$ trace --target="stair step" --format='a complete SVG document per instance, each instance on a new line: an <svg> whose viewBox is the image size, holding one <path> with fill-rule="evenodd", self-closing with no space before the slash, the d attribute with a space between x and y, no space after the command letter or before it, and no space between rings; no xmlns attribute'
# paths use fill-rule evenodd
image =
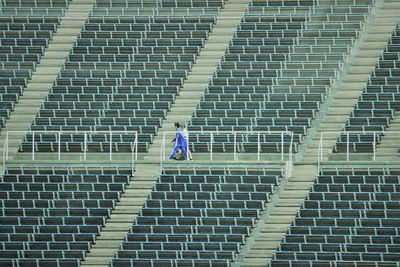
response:
<svg viewBox="0 0 400 267"><path fill-rule="evenodd" d="M38 91L25 91L23 95L23 98L28 99L43 99L47 96L49 92L47 91L40 91L36 90Z"/></svg>
<svg viewBox="0 0 400 267"><path fill-rule="evenodd" d="M102 257L101 255L97 255L99 256L87 258L83 261L82 260L81 265L82 267L84 263L85 266L102 267L107 267L111 266L109 264L111 260L114 257Z"/></svg>
<svg viewBox="0 0 400 267"><path fill-rule="evenodd" d="M53 43L49 46L48 51L64 51L68 50L67 51L71 49L71 45L67 43L68 44L62 43Z"/></svg>
<svg viewBox="0 0 400 267"><path fill-rule="evenodd" d="M68 56L69 52L69 51L64 52L56 51L47 51L44 57L44 58L49 59L59 59L63 60Z"/></svg>
<svg viewBox="0 0 400 267"><path fill-rule="evenodd" d="M271 213L271 215L279 215L277 216L285 215L289 215L293 216L296 215L297 211L297 208L287 207L285 208L281 207L277 208L279 209L273 209Z"/></svg>
<svg viewBox="0 0 400 267"><path fill-rule="evenodd" d="M41 71L40 73L36 72L32 78L31 82L34 83L47 83L52 84L55 80L57 77L57 75L55 74L43 74Z"/></svg>
<svg viewBox="0 0 400 267"><path fill-rule="evenodd" d="M359 66L375 66L379 59L377 58L356 58L352 63L352 65Z"/></svg>
<svg viewBox="0 0 400 267"><path fill-rule="evenodd" d="M69 35L60 36L56 36L58 35L54 36L52 40L51 39L50 44L49 46L53 44L58 44L73 43L77 38L77 36L73 35L67 36Z"/></svg>

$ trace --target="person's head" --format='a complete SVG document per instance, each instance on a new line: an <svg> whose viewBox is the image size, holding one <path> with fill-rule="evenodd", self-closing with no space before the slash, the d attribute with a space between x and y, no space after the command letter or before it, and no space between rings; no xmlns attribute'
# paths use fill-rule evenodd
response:
<svg viewBox="0 0 400 267"><path fill-rule="evenodd" d="M175 124L174 122L175 128L180 128L180 126L179 122L175 122Z"/></svg>

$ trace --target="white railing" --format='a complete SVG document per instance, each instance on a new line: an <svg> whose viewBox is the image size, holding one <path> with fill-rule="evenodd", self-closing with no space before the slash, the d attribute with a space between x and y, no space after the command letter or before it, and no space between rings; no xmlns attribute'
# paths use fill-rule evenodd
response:
<svg viewBox="0 0 400 267"><path fill-rule="evenodd" d="M163 160L165 157L166 150L165 152L166 147L165 142L166 141L165 138L165 134L164 132L164 137L162 141L162 143L160 149L160 170L162 170L163 164Z"/></svg>
<svg viewBox="0 0 400 267"><path fill-rule="evenodd" d="M289 146L288 160L285 165L286 166L285 170L286 178L288 179L292 176L293 164L293 153L292 149L293 139L293 134L291 135L290 148Z"/></svg>
<svg viewBox="0 0 400 267"><path fill-rule="evenodd" d="M345 160L346 162L350 161L350 154L355 154L358 152L350 152L350 144L355 142L350 140L350 136L369 135L373 135L371 142L372 144L372 160L375 161L376 159L376 144L379 140L379 137L384 133L381 131L345 131L341 132L321 132L319 141L317 158L318 170L320 169L321 162L324 162L324 157L331 154L334 147L338 140L341 135L346 135L346 149L345 156L346 154ZM324 141L328 141L333 142L325 147L324 145ZM337 154L342 154L345 152L338 152ZM330 140L329 136L335 138ZM364 141L367 142L369 141Z"/></svg>
<svg viewBox="0 0 400 267"><path fill-rule="evenodd" d="M238 148L242 142L238 140L239 135L243 140L243 137L253 136L257 135L257 161L260 161L262 152L261 149L262 142L261 137L263 135L276 135L279 139L278 144L279 142L280 157L283 162L286 154L284 151L285 137L288 136L290 137L290 147L288 152L289 160L292 164L292 158L293 149L292 151L293 141L293 132L283 131L276 132L270 131L205 131L189 131L187 137L189 139L189 136L207 137L208 141L204 141L204 143L208 148L209 160L214 160L214 153L215 155L214 147L216 143L214 138L219 135L227 135L233 138L233 149L233 153L232 157L234 161L238 161L240 152ZM160 149L160 165L162 166L162 161L168 160L166 152L167 148L168 140L172 140L175 136L176 132L174 131L165 131L163 134L162 143ZM191 145L188 139L188 149ZM230 153L226 151L228 159ZM172 151L173 145L172 143L170 148ZM224 144L232 143L232 142L229 141ZM203 151L198 153L204 153Z"/></svg>
<svg viewBox="0 0 400 267"><path fill-rule="evenodd" d="M92 135L101 135L108 136L109 151L108 152L110 161L114 160L113 159L113 153L115 154L117 152L113 152L113 146L119 142L113 141L113 135L130 135L134 137L132 142L125 142L130 145L131 151L131 160L132 166L137 159L138 149L138 135L136 131L7 131L5 141L3 149L3 171L9 158L9 145L11 137L15 135L19 138L26 138L26 135L31 135L32 139L31 141L27 141L32 145L31 156L31 160L35 162L36 153L35 149L37 144L42 135L49 134L55 135L56 141L51 143L56 143L57 151L57 159L61 161L61 154L64 153L66 154L75 152L61 152L61 144L67 142L61 142L61 137L64 135L83 135L84 140L82 152L76 152L80 154L80 160L86 161L88 152L88 145L89 141L88 138ZM81 143L75 141L66 143Z"/></svg>

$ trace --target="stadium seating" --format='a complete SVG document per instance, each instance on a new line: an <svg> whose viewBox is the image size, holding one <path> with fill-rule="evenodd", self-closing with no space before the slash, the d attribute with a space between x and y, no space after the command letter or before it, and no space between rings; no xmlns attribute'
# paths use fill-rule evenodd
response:
<svg viewBox="0 0 400 267"><path fill-rule="evenodd" d="M229 262L233 261L262 211L279 184L283 174L281 169L249 167L213 167L207 168L196 166L187 167L165 167L158 181L155 185L139 214L112 261L110 266L154 266L158 264L162 266L229 266Z"/></svg>
<svg viewBox="0 0 400 267"><path fill-rule="evenodd" d="M400 210L399 193L400 171L396 168L352 168L350 169L323 169L316 181L284 238L278 250L271 261L269 266L397 266L400 259L399 249L400 245L400 227L399 222Z"/></svg>
<svg viewBox="0 0 400 267"><path fill-rule="evenodd" d="M256 139L259 131L263 131L262 138L271 144L261 149L261 153L276 153L281 151L281 139L276 137L276 132L294 132L293 143L288 141L290 135L285 136L284 152L288 152L291 145L294 153L311 126L313 121L333 82L337 77L369 12L371 1L341 1L316 3L312 1L254 1L249 7L216 71L189 124L189 131L201 132L214 131L221 137L223 131L248 131L252 140ZM198 141L197 133L191 133L190 138L192 151L210 151L203 142L212 143L211 137L206 141L202 135L203 143ZM258 148L249 141L241 140L237 152L256 153ZM233 147L232 138L225 137L225 141L212 147L215 152L226 152L228 147Z"/></svg>
<svg viewBox="0 0 400 267"><path fill-rule="evenodd" d="M98 0L84 26L75 45L71 51L65 64L44 104L30 127L32 131L74 131L74 134L61 134L61 152L71 151L79 152L84 150L82 131L93 131L92 138L97 140L90 143L88 152L97 152L108 151L107 136L96 131L123 131L119 135L115 134L112 139L122 141L113 149L117 152L129 152L131 148L132 131L138 132L138 152L147 152L148 147L175 99L179 91L216 20L216 16L225 2L221 0L195 1L174 1L138 1ZM57 134L46 133L42 135L35 144L35 149L39 152L57 151ZM28 134L20 147L20 151L32 151L32 138Z"/></svg>
<svg viewBox="0 0 400 267"><path fill-rule="evenodd" d="M3 0L0 9L0 109L0 129L4 126L20 97L39 61L50 41L60 22L60 16L62 16L65 8L68 7L69 0L45 0L41 1L27 0Z"/></svg>
<svg viewBox="0 0 400 267"><path fill-rule="evenodd" d="M8 169L0 184L0 266L67 266L71 267L79 265L94 242L111 213L130 179L131 173L130 168L118 167L105 168L53 167L13 167Z"/></svg>
<svg viewBox="0 0 400 267"><path fill-rule="evenodd" d="M397 27L392 36L373 72L346 125L343 131L357 131L357 133L342 133L336 143L334 148L334 152L346 152L347 148L351 152L373 152L374 146L379 145L381 138L384 134L385 129L390 125L390 121L394 118L396 111L400 111L400 94L399 83L400 72L398 68L400 61L399 55L400 53L400 27Z"/></svg>

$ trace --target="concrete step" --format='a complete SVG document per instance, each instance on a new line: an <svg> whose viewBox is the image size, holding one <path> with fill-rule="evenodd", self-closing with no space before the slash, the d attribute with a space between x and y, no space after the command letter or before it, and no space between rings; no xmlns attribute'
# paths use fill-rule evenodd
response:
<svg viewBox="0 0 400 267"><path fill-rule="evenodd" d="M111 218L107 221L107 225L109 223L133 223L136 216L137 215L123 213L119 214L113 213Z"/></svg>
<svg viewBox="0 0 400 267"><path fill-rule="evenodd" d="M370 58L364 57L362 58L357 58L352 62L352 66L362 66L364 67L369 65L370 66L375 66L379 59L377 58L372 57Z"/></svg>
<svg viewBox="0 0 400 267"><path fill-rule="evenodd" d="M204 95L204 91L198 90L194 91L185 91L187 90L180 92L179 100L180 99L189 99L193 100L195 97L195 99L199 99L200 97Z"/></svg>
<svg viewBox="0 0 400 267"><path fill-rule="evenodd" d="M295 190L297 189L308 190L310 189L312 184L313 184L312 182L308 182L308 183L303 182L301 183L293 183L287 186L286 189L289 190Z"/></svg>
<svg viewBox="0 0 400 267"><path fill-rule="evenodd" d="M284 207L280 207L277 209L273 209L271 213L271 215L276 215L281 216L288 215L292 216L296 215L298 209L296 208L290 207L282 208Z"/></svg>
<svg viewBox="0 0 400 267"><path fill-rule="evenodd" d="M91 251L92 254L97 256L100 257L113 257L115 255L115 251L113 250L111 250L107 248L103 248L99 249L100 248L96 248L92 250Z"/></svg>
<svg viewBox="0 0 400 267"><path fill-rule="evenodd" d="M24 92L24 96L26 91L30 91L34 92L39 91L44 91L49 92L50 88L51 88L52 84L48 82L30 82Z"/></svg>
<svg viewBox="0 0 400 267"><path fill-rule="evenodd" d="M377 41L375 42L367 42L360 47L361 52L362 51L367 50L381 50L386 44L386 42L382 41L381 42Z"/></svg>
<svg viewBox="0 0 400 267"><path fill-rule="evenodd" d="M51 46L53 44L58 44L73 43L77 38L77 36L73 35L69 35L57 36L57 35L53 37L53 38L50 42Z"/></svg>
<svg viewBox="0 0 400 267"><path fill-rule="evenodd" d="M33 73L35 74L32 78L31 82L34 83L50 83L52 84L55 80L57 78L57 74L46 74L42 72L38 73L38 72Z"/></svg>
<svg viewBox="0 0 400 267"><path fill-rule="evenodd" d="M374 25L369 28L370 33L377 33L381 34L383 32L390 32L394 30L394 26L392 25L385 26L379 25Z"/></svg>
<svg viewBox="0 0 400 267"><path fill-rule="evenodd" d="M63 67L64 62L60 61L56 59L47 59L42 57L40 63L37 67L38 68L47 67L51 67L61 69L62 65Z"/></svg>
<svg viewBox="0 0 400 267"><path fill-rule="evenodd" d="M382 49L374 50L361 50L360 48L359 55L358 57L363 58L361 57L368 58L372 58L376 57L375 58L381 55L382 53Z"/></svg>
<svg viewBox="0 0 400 267"><path fill-rule="evenodd" d="M341 95L341 97L336 98L332 101L328 111L330 115L331 109L332 111L337 113L338 112L337 110L341 108L345 108L347 109L351 107L353 107L353 109L355 105L358 100L358 96L357 98L356 93L355 91L353 96L356 98L347 98L347 99ZM361 95L361 92L360 93Z"/></svg>
<svg viewBox="0 0 400 267"><path fill-rule="evenodd" d="M305 198L307 194L306 192L290 190L292 191L288 192L290 191L286 191L281 194L281 198L284 199L297 199L301 198L303 199Z"/></svg>
<svg viewBox="0 0 400 267"><path fill-rule="evenodd" d="M70 44L60 43L52 43L50 47L49 46L49 51L64 51L68 50L67 51L71 49L71 45Z"/></svg>
<svg viewBox="0 0 400 267"><path fill-rule="evenodd" d="M119 205L117 209L115 210L117 214L138 214L140 209L143 207L143 202L142 200L138 200L136 203L132 203L129 205L123 206L124 204Z"/></svg>
<svg viewBox="0 0 400 267"><path fill-rule="evenodd" d="M212 67L208 66L199 66L197 65L190 73L189 71L189 75L208 75L209 78L209 76L214 74L214 69Z"/></svg>
<svg viewBox="0 0 400 267"><path fill-rule="evenodd" d="M375 42L384 40L388 40L391 36L391 33L375 33L377 34L372 33L368 35L365 40L367 42ZM364 54L366 55L361 54L358 56L363 57L375 57L373 56L378 55L382 52L380 51L376 51L380 53Z"/></svg>
<svg viewBox="0 0 400 267"><path fill-rule="evenodd" d="M22 107L25 108L35 108L35 113L37 112L37 108L40 107L44 100L42 99L20 99L17 105L17 107L18 109Z"/></svg>
<svg viewBox="0 0 400 267"><path fill-rule="evenodd" d="M354 109L354 107L352 106L348 107L344 106L345 107L332 107L329 109L330 115L345 115L349 116Z"/></svg>
<svg viewBox="0 0 400 267"><path fill-rule="evenodd" d="M319 129L323 132L338 132L344 124L339 122L337 123L325 123L322 125L321 125Z"/></svg>
<svg viewBox="0 0 400 267"><path fill-rule="evenodd" d="M65 19L64 17L63 22L67 27L72 28L77 28L81 29L84 24L85 23L81 20L79 20L71 18Z"/></svg>
<svg viewBox="0 0 400 267"><path fill-rule="evenodd" d="M342 85L340 86L340 90L343 91L348 92L353 91L358 92L364 88L366 83L364 82L360 82L348 80L347 81L343 81Z"/></svg>
<svg viewBox="0 0 400 267"><path fill-rule="evenodd" d="M63 60L68 56L69 52L69 51L62 52L60 51L49 51L45 54L44 58L49 59L58 59Z"/></svg>
<svg viewBox="0 0 400 267"><path fill-rule="evenodd" d="M75 37L81 32L81 28L63 27L59 27L57 31L57 35L53 38L60 38L66 36L75 36Z"/></svg>
<svg viewBox="0 0 400 267"><path fill-rule="evenodd" d="M292 207L302 205L300 204L304 201L303 200L295 199L286 199L282 200L282 199L278 201L276 205L278 207L286 207L284 206Z"/></svg>
<svg viewBox="0 0 400 267"><path fill-rule="evenodd" d="M43 100L43 98L47 96L49 92L47 91L25 91L23 95L24 99L38 99Z"/></svg>
<svg viewBox="0 0 400 267"><path fill-rule="evenodd" d="M355 74L347 73L343 80L343 83L364 83L368 80L369 76L370 75L362 74Z"/></svg>
<svg viewBox="0 0 400 267"><path fill-rule="evenodd" d="M271 257L266 256L262 258L258 257L254 258L250 258L250 257L245 259L244 262L239 266L244 267L266 267L267 265L267 259Z"/></svg>
<svg viewBox="0 0 400 267"><path fill-rule="evenodd" d="M87 3L77 3L73 5L71 5L69 6L68 11L71 12L75 11L80 12L90 11L90 9L91 9L93 5L91 3L85 4Z"/></svg>
<svg viewBox="0 0 400 267"><path fill-rule="evenodd" d="M361 66L355 66L351 68L347 73L352 74L370 74L374 69L374 67L372 66L365 66L367 67Z"/></svg>
<svg viewBox="0 0 400 267"><path fill-rule="evenodd" d="M204 92L204 89L206 89L208 85L208 83L204 82L195 83L193 82L188 82L184 84L185 88L185 91L191 91L191 92L195 91L199 91ZM183 89L180 93L180 96L183 92Z"/></svg>
<svg viewBox="0 0 400 267"><path fill-rule="evenodd" d="M54 74L57 78L57 74L60 72L60 68L59 67L47 66L42 66L41 63L33 73L35 76L35 74L40 75L49 75L54 76ZM53 80L54 82L54 77Z"/></svg>
<svg viewBox="0 0 400 267"><path fill-rule="evenodd" d="M254 257L252 258L259 257L267 258L268 256L272 257L273 253L273 250L271 249L265 248L267 249L258 249L260 250L255 249L250 251L248 255L248 257Z"/></svg>
<svg viewBox="0 0 400 267"><path fill-rule="evenodd" d="M397 23L398 17L399 16L389 16L386 14L380 15L382 14L378 14L375 19L375 24L378 25L386 25L386 26L395 24L396 21Z"/></svg>
<svg viewBox="0 0 400 267"><path fill-rule="evenodd" d="M324 121L328 123L339 123L343 121L347 120L348 116L347 115L343 116L335 114L331 115L332 114L327 114Z"/></svg>

